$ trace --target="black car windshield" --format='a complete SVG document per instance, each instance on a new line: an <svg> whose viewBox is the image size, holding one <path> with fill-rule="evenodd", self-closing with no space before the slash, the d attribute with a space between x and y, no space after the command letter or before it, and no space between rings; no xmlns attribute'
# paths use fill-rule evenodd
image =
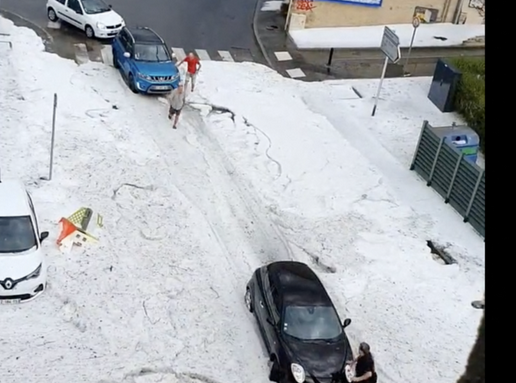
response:
<svg viewBox="0 0 516 383"><path fill-rule="evenodd" d="M110 11L111 9L104 1L100 0L82 0L82 4L85 12L87 14L98 14Z"/></svg>
<svg viewBox="0 0 516 383"><path fill-rule="evenodd" d="M14 253L26 251L36 246L37 243L31 219L29 216L21 216L19 217L0 217L0 253Z"/></svg>
<svg viewBox="0 0 516 383"><path fill-rule="evenodd" d="M165 46L163 45L139 44L134 45L134 56L135 60L139 61L160 62L171 61L171 58Z"/></svg>
<svg viewBox="0 0 516 383"><path fill-rule="evenodd" d="M303 340L329 340L339 337L343 331L342 326L334 308L330 306L287 306L285 309L283 327L284 334Z"/></svg>

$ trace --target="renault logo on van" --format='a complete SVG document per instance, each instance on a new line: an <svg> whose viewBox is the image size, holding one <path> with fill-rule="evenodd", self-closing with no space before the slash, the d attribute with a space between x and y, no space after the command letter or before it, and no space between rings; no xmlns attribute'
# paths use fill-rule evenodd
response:
<svg viewBox="0 0 516 383"><path fill-rule="evenodd" d="M3 281L3 285L6 290L9 290L13 288L14 284L13 280L8 278Z"/></svg>

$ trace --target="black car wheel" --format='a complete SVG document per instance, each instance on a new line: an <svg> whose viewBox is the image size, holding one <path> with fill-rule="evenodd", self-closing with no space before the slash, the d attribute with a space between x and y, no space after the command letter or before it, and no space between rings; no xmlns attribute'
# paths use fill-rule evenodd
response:
<svg viewBox="0 0 516 383"><path fill-rule="evenodd" d="M269 380L273 382L282 383L282 375L280 367L278 362L276 358L274 358L269 375Z"/></svg>
<svg viewBox="0 0 516 383"><path fill-rule="evenodd" d="M134 77L130 72L128 79L128 84L131 91L136 94L137 93L138 93L134 79Z"/></svg>
<svg viewBox="0 0 516 383"><path fill-rule="evenodd" d="M254 309L252 299L251 289L248 287L247 287L244 299L246 307L250 313L253 313Z"/></svg>
<svg viewBox="0 0 516 383"><path fill-rule="evenodd" d="M55 22L58 20L56 13L53 8L49 7L47 11L47 16L50 21Z"/></svg>

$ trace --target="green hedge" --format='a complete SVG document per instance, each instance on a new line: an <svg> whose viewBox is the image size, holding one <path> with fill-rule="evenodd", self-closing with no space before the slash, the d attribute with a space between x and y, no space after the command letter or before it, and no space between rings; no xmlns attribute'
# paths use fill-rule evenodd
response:
<svg viewBox="0 0 516 383"><path fill-rule="evenodd" d="M452 60L452 64L460 71L462 72L462 76L455 99L455 104L459 113L463 116L469 126L476 131L480 138L481 151L485 154L485 58L469 58L461 57L456 59Z"/></svg>

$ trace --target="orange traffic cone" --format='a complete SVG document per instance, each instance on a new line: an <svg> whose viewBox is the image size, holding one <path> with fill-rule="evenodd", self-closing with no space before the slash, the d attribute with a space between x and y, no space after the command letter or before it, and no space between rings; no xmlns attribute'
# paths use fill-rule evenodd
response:
<svg viewBox="0 0 516 383"><path fill-rule="evenodd" d="M71 222L67 219L65 218L61 218L59 222L60 228L60 233L58 238L56 242L58 244L56 245L61 245L62 241L66 238L68 237L76 231L77 231L77 227Z"/></svg>

